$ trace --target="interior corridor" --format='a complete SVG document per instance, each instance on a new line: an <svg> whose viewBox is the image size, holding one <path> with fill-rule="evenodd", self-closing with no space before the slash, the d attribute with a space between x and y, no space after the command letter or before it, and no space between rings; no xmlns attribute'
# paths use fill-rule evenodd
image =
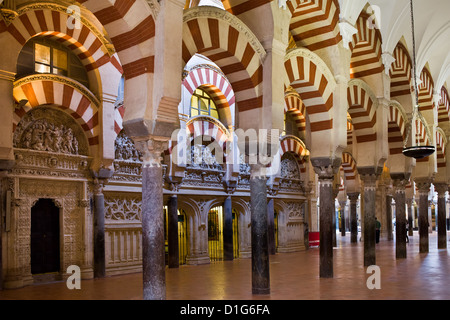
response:
<svg viewBox="0 0 450 320"><path fill-rule="evenodd" d="M363 264L363 243L351 244L349 234L345 237L337 236L338 247L334 249L334 279L320 279L318 274L319 270L319 248L303 252L271 256L271 294L267 296L255 296L251 294L251 259L245 259L228 262L220 262L199 266L183 266L179 269L166 269L167 300L263 300L267 299L278 300L365 300L388 299L409 300L450 299L450 268L449 249L437 250L437 233L433 232L429 237L430 249L429 254L419 254L419 236L416 231L407 246L408 259L395 261L395 241L382 240L376 247L377 264L381 270L381 290L368 290L366 283L371 274L367 274ZM123 276L109 277L104 279L82 281L80 290L68 291L65 282L30 286L23 289L0 291L0 300L142 300L142 273Z"/></svg>

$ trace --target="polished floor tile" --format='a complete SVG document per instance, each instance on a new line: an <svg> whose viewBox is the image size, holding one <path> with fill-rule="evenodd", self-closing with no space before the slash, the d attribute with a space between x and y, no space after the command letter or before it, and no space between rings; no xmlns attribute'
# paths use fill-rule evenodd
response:
<svg viewBox="0 0 450 320"><path fill-rule="evenodd" d="M450 268L449 249L438 250L436 231L430 237L430 253L420 255L418 245L419 237L416 232L407 246L408 258L401 260L395 260L395 241L382 240L376 247L377 262L381 273L381 289L370 290L367 286L367 280L371 276L363 266L363 243L351 244L349 234L344 238L338 235L338 247L334 249L334 279L319 279L319 249L313 249L303 252L270 256L271 295L257 296L251 294L251 259L245 259L228 262L220 262L199 266L183 266L178 269L167 269L166 274L167 300L301 300L407 300L450 299ZM142 273L122 276L110 277L104 279L82 281L81 290L68 291L65 282L30 286L22 289L0 291L0 300L142 300Z"/></svg>

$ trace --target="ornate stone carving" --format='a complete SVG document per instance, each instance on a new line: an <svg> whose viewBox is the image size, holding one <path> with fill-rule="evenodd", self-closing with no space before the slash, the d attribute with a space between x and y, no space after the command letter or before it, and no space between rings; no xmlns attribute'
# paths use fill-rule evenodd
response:
<svg viewBox="0 0 450 320"><path fill-rule="evenodd" d="M296 159L291 155L288 153L283 156L283 158L281 162L281 177L284 179L300 179L300 171L298 167Z"/></svg>
<svg viewBox="0 0 450 320"><path fill-rule="evenodd" d="M215 155L212 153L211 149L206 146L202 145L195 145L191 147L191 163L187 166L190 168L200 168L204 169L213 170L223 171L223 167L218 162Z"/></svg>
<svg viewBox="0 0 450 320"><path fill-rule="evenodd" d="M88 155L88 145L81 128L68 114L56 109L44 107L34 109L25 115L16 128L14 136L14 147L17 148L66 154L77 155Z"/></svg>
<svg viewBox="0 0 450 320"><path fill-rule="evenodd" d="M109 194L105 196L105 218L110 220L119 221L124 221L133 222L141 221L142 217L142 201L140 197L136 196L118 195L120 194L109 195Z"/></svg>
<svg viewBox="0 0 450 320"><path fill-rule="evenodd" d="M118 160L129 161L140 162L141 164L141 159L142 155L136 148L134 143L125 133L123 130L118 136L115 143L115 159Z"/></svg>

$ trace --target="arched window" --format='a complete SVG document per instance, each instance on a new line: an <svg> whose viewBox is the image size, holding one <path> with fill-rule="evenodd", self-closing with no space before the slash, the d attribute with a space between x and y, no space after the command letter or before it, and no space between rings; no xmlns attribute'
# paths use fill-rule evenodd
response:
<svg viewBox="0 0 450 320"><path fill-rule="evenodd" d="M17 79L34 74L52 74L65 76L77 81L87 87L89 87L88 75L85 68L78 57L69 49L63 45L55 41L42 37L35 37L26 43L19 56L17 67Z"/></svg>
<svg viewBox="0 0 450 320"><path fill-rule="evenodd" d="M196 89L194 93L191 100L191 107L190 116L191 118L196 116L203 115L210 116L214 118L219 120L219 114L216 105L211 97L204 91L200 89Z"/></svg>

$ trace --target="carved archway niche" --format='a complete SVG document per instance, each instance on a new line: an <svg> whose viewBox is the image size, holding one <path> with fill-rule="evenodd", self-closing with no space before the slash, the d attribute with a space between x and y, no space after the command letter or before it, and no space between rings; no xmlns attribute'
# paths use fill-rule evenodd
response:
<svg viewBox="0 0 450 320"><path fill-rule="evenodd" d="M15 129L13 142L14 148L45 152L87 156L89 155L89 144L81 126L75 120L75 119L66 113L51 106L41 106L33 109L23 116L21 120Z"/></svg>

